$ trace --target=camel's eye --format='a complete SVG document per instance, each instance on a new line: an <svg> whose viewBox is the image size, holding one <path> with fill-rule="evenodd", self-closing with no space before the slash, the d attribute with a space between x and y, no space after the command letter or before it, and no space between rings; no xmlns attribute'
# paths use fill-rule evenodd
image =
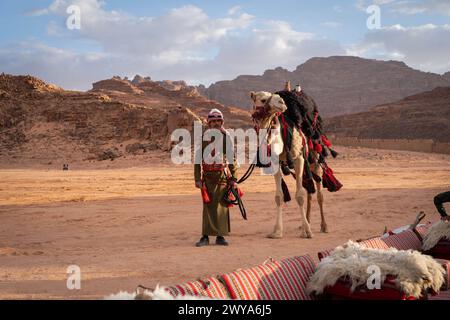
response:
<svg viewBox="0 0 450 320"><path fill-rule="evenodd" d="M268 100L264 99L260 101L263 103L267 103L265 102Z"/></svg>

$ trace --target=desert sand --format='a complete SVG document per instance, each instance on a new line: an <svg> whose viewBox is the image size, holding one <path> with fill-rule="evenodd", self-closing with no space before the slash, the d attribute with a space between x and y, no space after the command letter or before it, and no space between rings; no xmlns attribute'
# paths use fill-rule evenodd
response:
<svg viewBox="0 0 450 320"><path fill-rule="evenodd" d="M299 237L300 216L295 201L285 205L285 238L278 240L267 239L266 235L272 230L275 216L274 189L273 177L256 174L242 185L249 221L242 220L237 208L231 209L231 225L230 246L198 248L194 246L201 233L201 198L198 190L194 188L192 166L174 166L164 154L146 155L112 161L70 162L70 171L61 171L62 163L39 161L35 159L0 162L0 299L98 299L121 290L133 291L139 284L154 288L157 284L170 285L212 275L216 275L261 263L270 257L276 259L310 253L316 260L318 251L334 247L351 239L355 240L381 235L385 227L391 229L411 223L419 211L425 211L427 221L439 219L432 202L435 194L450 189L450 155L338 147L341 157L329 161L344 188L336 194L325 191L325 211L330 233L320 233L320 220L317 203L313 204L312 221L313 239L303 239ZM81 290L68 290L66 268L74 264L81 268ZM288 184L293 193L293 181L289 177ZM241 175L246 167L240 169Z"/></svg>

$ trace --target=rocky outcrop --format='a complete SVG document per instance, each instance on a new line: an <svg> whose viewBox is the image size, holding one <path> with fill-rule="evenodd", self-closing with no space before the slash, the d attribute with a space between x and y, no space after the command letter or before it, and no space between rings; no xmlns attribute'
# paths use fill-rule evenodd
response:
<svg viewBox="0 0 450 320"><path fill-rule="evenodd" d="M109 91L115 91L124 93L137 94L142 94L143 92L131 83L131 82L127 80L123 80L119 77L112 77L114 78L107 80L103 80L95 83L94 82L92 91L94 92Z"/></svg>
<svg viewBox="0 0 450 320"><path fill-rule="evenodd" d="M29 75L25 76L15 76L9 75L2 73L0 76L0 96L5 97L9 95L31 94L34 93L55 93L63 91L63 89L55 85L47 83L39 79Z"/></svg>
<svg viewBox="0 0 450 320"><path fill-rule="evenodd" d="M381 105L371 109L370 111L351 115L340 116L327 119L325 125L329 134L333 134L342 137L356 137L362 139L431 139L437 142L450 142L450 87L440 87L433 90L408 97L397 102Z"/></svg>
<svg viewBox="0 0 450 320"><path fill-rule="evenodd" d="M444 74L443 77L449 81L450 81L450 72L448 72Z"/></svg>
<svg viewBox="0 0 450 320"><path fill-rule="evenodd" d="M28 78L9 76L2 76L0 83L3 96L0 100L0 156L12 158L43 159L85 159L112 160L125 155L158 150L163 151L170 151L170 135L174 128L185 128L192 131L193 120L200 120L192 110L180 105L173 108L159 108L153 100L155 107L151 106L151 98L139 105L115 98L115 93L121 97L143 95L135 90L124 92L123 83L117 79L108 80L100 85L96 85L97 89L87 93L62 90L34 79L30 82ZM47 94L29 95L37 90L44 91ZM117 82L122 86L116 87Z"/></svg>
<svg viewBox="0 0 450 320"><path fill-rule="evenodd" d="M251 101L249 97L249 91L268 91L273 92L283 89L285 82L290 80L293 85L300 83L306 92L313 96L319 106L321 113L325 116L356 113L366 111L373 106L398 100L414 94L433 89L440 86L450 86L450 77L420 71L412 69L402 62L370 60L356 57L335 56L327 58L313 58L298 67L292 72L282 68L277 68L273 70L268 70L261 76L242 75L231 81L221 81L214 84L202 92L204 96L228 106L235 106L247 109L251 107Z"/></svg>
<svg viewBox="0 0 450 320"><path fill-rule="evenodd" d="M144 82L151 81L152 81L150 77L143 77L139 75L136 75L131 82L132 84L136 86Z"/></svg>
<svg viewBox="0 0 450 320"><path fill-rule="evenodd" d="M195 95L191 95L188 88L177 90L168 90L156 83L145 79L136 86L118 77L95 83L92 90L88 92L66 91L35 78L18 76L2 75L0 79L0 159L9 158L42 159L48 161L59 159L98 160L112 160L129 155L137 155L154 151L170 151L172 146L170 135L176 128L183 128L192 131L194 121L202 121L212 107L221 109L226 117L227 127L251 126L250 115L246 112L227 108L217 102Z"/></svg>

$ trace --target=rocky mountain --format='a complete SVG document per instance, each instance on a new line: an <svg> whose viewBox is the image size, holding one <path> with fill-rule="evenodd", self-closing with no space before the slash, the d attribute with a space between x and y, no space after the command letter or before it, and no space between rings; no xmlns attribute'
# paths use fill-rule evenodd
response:
<svg viewBox="0 0 450 320"><path fill-rule="evenodd" d="M248 92L261 90L273 92L283 89L285 81L291 81L292 85L301 84L305 91L311 95L317 102L321 112L325 117L344 114L348 114L366 111L373 106L398 100L414 94L430 90L440 86L450 86L450 75L445 76L414 70L402 62L370 60L356 57L344 56L334 56L326 58L313 58L298 67L292 72L282 68L277 68L273 70L268 70L261 76L242 75L231 81L221 81L213 84L201 93L207 97L227 105L250 108L251 104Z"/></svg>
<svg viewBox="0 0 450 320"><path fill-rule="evenodd" d="M205 117L210 108L220 108L227 119L227 126L249 126L250 115L244 111L225 107L219 103L207 99L194 93L190 89L168 90L147 78L135 85L128 80L117 77L95 83L92 90L88 92L67 91L30 76L14 76L2 74L0 78L0 159L32 159L39 161L70 159L85 160L107 160L129 155L140 154L155 150L167 151L171 149L170 135L175 128L183 128L191 130L193 121Z"/></svg>
<svg viewBox="0 0 450 320"><path fill-rule="evenodd" d="M431 139L441 142L450 142L450 87L439 87L430 91L410 96L397 102L385 104L375 107L366 112L351 115L347 115L330 118L326 120L326 126L328 134L334 134L338 136L374 139Z"/></svg>
<svg viewBox="0 0 450 320"><path fill-rule="evenodd" d="M450 71L446 73L442 76L445 78L449 81L450 81Z"/></svg>

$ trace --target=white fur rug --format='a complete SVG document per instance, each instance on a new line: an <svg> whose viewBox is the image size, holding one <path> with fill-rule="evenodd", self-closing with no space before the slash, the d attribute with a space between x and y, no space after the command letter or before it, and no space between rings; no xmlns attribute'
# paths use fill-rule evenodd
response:
<svg viewBox="0 0 450 320"><path fill-rule="evenodd" d="M442 266L431 257L424 255L417 251L410 250L406 251L391 248L387 250L366 248L354 242L350 241L343 246L337 247L331 254L320 262L317 270L309 281L307 289L309 293L322 294L326 286L333 286L340 277L347 276L351 279L353 292L359 285L365 285L371 275L367 271L369 266L378 266L381 272L380 283L382 284L385 280L387 275L393 275L397 276L396 283L397 287L407 295L420 298L422 291L430 288L438 292L444 281L444 277L445 271Z"/></svg>
<svg viewBox="0 0 450 320"><path fill-rule="evenodd" d="M432 225L425 237L424 238L422 246L422 250L427 251L431 249L436 246L436 245L442 238L450 239L450 221L442 221L442 220Z"/></svg>
<svg viewBox="0 0 450 320"><path fill-rule="evenodd" d="M154 291L146 290L137 290L136 292L132 293L121 291L119 293L110 295L104 298L106 300L212 300L208 297L188 296L189 295L184 296L180 296L174 297L166 291L164 287L157 286Z"/></svg>

